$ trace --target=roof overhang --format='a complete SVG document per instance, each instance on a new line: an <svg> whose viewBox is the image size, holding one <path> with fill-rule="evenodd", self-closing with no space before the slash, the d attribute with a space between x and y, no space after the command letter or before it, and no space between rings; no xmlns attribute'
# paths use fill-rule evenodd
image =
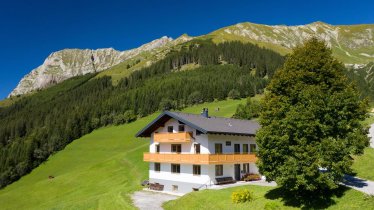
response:
<svg viewBox="0 0 374 210"><path fill-rule="evenodd" d="M163 127L166 122L172 118L177 120L205 134L209 133L208 132L200 127L176 115L168 111L165 111L162 113L154 120L141 130L134 136L139 137L150 137L152 133L153 132L160 127Z"/></svg>

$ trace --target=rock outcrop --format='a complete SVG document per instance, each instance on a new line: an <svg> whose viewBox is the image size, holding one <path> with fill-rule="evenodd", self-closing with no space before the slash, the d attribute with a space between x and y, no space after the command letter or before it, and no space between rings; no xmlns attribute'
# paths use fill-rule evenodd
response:
<svg viewBox="0 0 374 210"><path fill-rule="evenodd" d="M32 70L28 75L24 76L15 89L10 93L9 97L28 93L32 91L42 89L72 77L89 73L102 71L120 63L126 60L134 57L143 52L150 51L161 47L173 42L173 39L165 36L143 45L135 49L123 51L118 51L112 48L99 49L95 50L85 49L84 50L78 49L66 49L52 53L47 57L42 65Z"/></svg>

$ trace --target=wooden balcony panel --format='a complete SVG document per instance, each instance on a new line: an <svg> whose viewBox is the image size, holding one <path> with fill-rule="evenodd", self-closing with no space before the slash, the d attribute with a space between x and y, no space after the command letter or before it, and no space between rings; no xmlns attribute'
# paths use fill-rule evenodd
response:
<svg viewBox="0 0 374 210"><path fill-rule="evenodd" d="M192 141L193 137L191 132L180 132L176 133L155 133L153 139L154 137L154 142L165 143L187 143Z"/></svg>
<svg viewBox="0 0 374 210"><path fill-rule="evenodd" d="M257 161L257 157L253 154L170 154L148 153L144 153L144 161L149 162L161 162L165 163L198 164L220 164L241 163L253 163Z"/></svg>

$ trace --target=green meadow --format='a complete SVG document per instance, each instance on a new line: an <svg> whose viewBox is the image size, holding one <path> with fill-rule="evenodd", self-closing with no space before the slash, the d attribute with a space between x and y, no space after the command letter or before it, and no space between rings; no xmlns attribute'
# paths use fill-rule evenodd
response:
<svg viewBox="0 0 374 210"><path fill-rule="evenodd" d="M112 126L99 129L74 141L63 150L50 157L47 161L19 180L0 191L0 209L134 209L129 195L134 191L142 189L140 182L148 177L148 164L142 161L142 154L148 150L148 139L133 137L136 133L160 113L156 113L131 123L119 126ZM229 117L233 115L238 104L246 102L243 100L228 100L202 104L188 108L182 111L192 113L200 113L203 107L209 108L211 115ZM55 178L49 179L49 175ZM218 107L220 111L215 111Z"/></svg>
<svg viewBox="0 0 374 210"><path fill-rule="evenodd" d="M148 177L148 164L142 161L142 154L148 150L148 138L134 138L135 133L156 117L159 113L154 114L140 119L132 123L119 126L112 126L99 129L74 141L63 150L55 154L29 174L0 191L0 209L135 209L130 198L131 193L142 189L140 182ZM165 204L165 209L249 209L262 209L266 206L276 206L276 209L291 209L300 207L287 206L285 201L281 199L277 193L277 188L267 187L252 186L248 187L254 192L255 199L252 203L244 204L231 204L231 193L239 188L228 189L217 191L209 190L191 193L179 199ZM364 207L360 209L374 209L374 203L373 198L368 198L362 193L349 189L345 189L342 196L333 198L334 205L330 205L329 209L348 209ZM238 104L245 103L245 99L242 100L228 100L202 104L184 109L183 112L199 114L204 107L209 108L210 115L215 116L232 117ZM357 157L354 168L359 175L373 171L373 166L367 164L372 158L372 150L368 149L363 157ZM49 175L55 177L50 179Z"/></svg>

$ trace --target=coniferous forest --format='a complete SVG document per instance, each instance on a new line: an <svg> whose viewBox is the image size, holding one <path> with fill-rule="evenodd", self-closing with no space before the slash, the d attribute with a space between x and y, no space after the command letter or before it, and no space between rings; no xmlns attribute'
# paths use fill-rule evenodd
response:
<svg viewBox="0 0 374 210"><path fill-rule="evenodd" d="M48 158L51 154L64 148L68 143L97 128L112 124L120 124L130 122L139 117L144 116L163 109L180 109L193 104L216 100L226 99L233 91L240 97L248 97L262 92L277 68L283 64L285 58L270 50L264 49L252 44L245 44L238 42L215 44L209 41L194 41L186 44L179 50L170 52L165 58L148 67L134 72L129 76L121 80L117 86L112 85L111 77L96 78L94 73L70 79L62 83L47 89L22 98L9 107L0 108L0 187L4 187L30 171ZM183 71L182 67L187 64L198 64L196 69Z"/></svg>

